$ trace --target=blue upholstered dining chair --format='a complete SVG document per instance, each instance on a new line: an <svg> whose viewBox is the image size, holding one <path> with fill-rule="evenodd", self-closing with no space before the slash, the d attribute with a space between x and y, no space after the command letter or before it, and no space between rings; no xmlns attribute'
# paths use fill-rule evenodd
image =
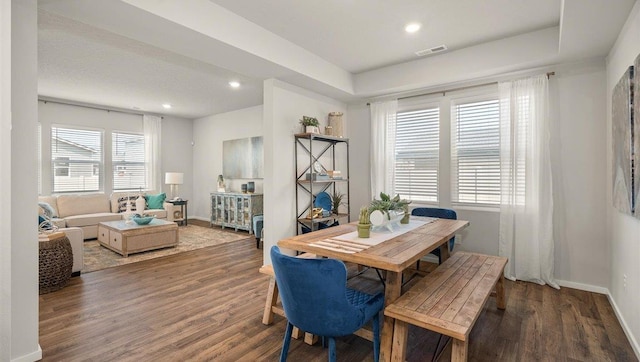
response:
<svg viewBox="0 0 640 362"><path fill-rule="evenodd" d="M312 259L297 258L282 254L277 246L273 246L270 252L276 280L285 314L288 322L279 361L286 361L293 327L329 339L329 361L336 361L335 338L352 334L371 320L373 321L374 349L374 361L378 361L380 345L380 324L379 315L384 305L384 297L382 293L370 295L346 287L347 269L342 261L324 258Z"/></svg>
<svg viewBox="0 0 640 362"><path fill-rule="evenodd" d="M436 208L423 207L419 208L414 208L411 214L415 216L420 216L440 218L457 220L457 214L454 210L450 209L442 208ZM455 236L449 240L449 249L450 253L453 250L455 242ZM440 264L441 262L441 257L439 248L430 253L437 256Z"/></svg>

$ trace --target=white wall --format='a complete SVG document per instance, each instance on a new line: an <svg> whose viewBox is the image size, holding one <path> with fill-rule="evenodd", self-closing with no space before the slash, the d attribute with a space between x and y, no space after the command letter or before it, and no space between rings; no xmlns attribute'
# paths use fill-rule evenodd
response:
<svg viewBox="0 0 640 362"><path fill-rule="evenodd" d="M2 221L11 223L10 233L11 265L11 282L10 291L3 288L2 304L9 303L10 315L2 315L3 333L10 324L10 345L5 345L6 341L3 337L3 344L0 349L9 349L10 360L30 361L41 359L42 353L38 345L38 251L37 232L33 218L37 197L37 180L35 171L37 167L36 129L38 113L37 108L37 2L33 0L13 0L12 4L11 35L11 129L11 168L0 171L5 175L9 174L12 182L8 187L3 176L2 194L10 194L10 216ZM9 50L3 47L3 55ZM8 150L3 148L3 153ZM3 133L9 130L3 129Z"/></svg>
<svg viewBox="0 0 640 362"><path fill-rule="evenodd" d="M368 205L371 200L370 169L371 169L370 150L371 128L369 107L364 102L356 104L349 104L347 108L347 112L349 116L348 122L345 122L345 127L349 135L350 145L350 190L351 214L352 220L358 220L360 207Z"/></svg>
<svg viewBox="0 0 640 362"><path fill-rule="evenodd" d="M349 118L346 113L346 105L340 102L271 78L264 83L264 137L265 161L264 198L265 217L264 224L264 264L270 264L269 250L278 240L295 235L296 231L295 179L294 140L293 134L302 132L299 120L304 115L315 117L320 121L321 130L327 125L328 113L336 111L345 113L343 117L344 122L349 123ZM351 191L359 186L351 181ZM345 137L349 137L350 133L347 128ZM351 147L351 154L358 153Z"/></svg>
<svg viewBox="0 0 640 362"><path fill-rule="evenodd" d="M50 133L51 125L65 125L85 127L95 129L104 130L103 149L105 160L111 160L111 131L118 131L142 133L143 129L141 115L83 107L72 105L38 101L39 119L42 127L41 136L43 160L50 160L51 152ZM193 156L191 143L193 135L192 121L187 119L166 116L162 118L161 151L161 190L170 193L170 186L164 184L164 172L184 172L184 184L178 187L181 198L189 200L192 195L192 160ZM51 170L49 162L42 162L42 195L51 195ZM112 171L105 169L104 191L107 195L112 192Z"/></svg>
<svg viewBox="0 0 640 362"><path fill-rule="evenodd" d="M180 172L184 174L184 184L178 186L177 196L189 201L188 209L189 219L192 214L192 202L195 198L194 189L195 178L193 174L193 159L194 155L193 148L193 140L194 135L193 128L194 120L168 116L164 116L162 120L161 150L161 188L170 198L170 185L164 184L165 172Z"/></svg>
<svg viewBox="0 0 640 362"><path fill-rule="evenodd" d="M10 170L11 166L11 52L11 0L0 0L0 170ZM10 360L11 354L11 287L12 281L11 276L11 232L12 224L11 211L7 208L0 208L0 220L4 220L0 225L0 361ZM2 171L0 175L0 204L6 205L11 203L11 172Z"/></svg>
<svg viewBox="0 0 640 362"><path fill-rule="evenodd" d="M193 215L203 220L210 220L210 193L216 191L218 175L223 174L223 141L263 135L263 106L256 106L231 112L209 116L195 120L193 129L194 133L193 160L194 196L193 201L190 202ZM252 180L224 180L227 191L240 191L240 185ZM256 193L263 193L263 180L256 179Z"/></svg>
<svg viewBox="0 0 640 362"><path fill-rule="evenodd" d="M609 254L606 230L600 222L606 219L606 210L603 206L606 199L606 139L602 136L606 133L605 114L606 109L605 92L605 75L604 62L581 68L577 67L557 72L551 79L550 88L551 108L556 112L552 115L551 146L554 204L555 276L562 285L603 292L609 287L608 276L610 272ZM588 286L601 287L595 289Z"/></svg>
<svg viewBox="0 0 640 362"><path fill-rule="evenodd" d="M608 285L608 251L604 229L596 222L605 218L602 208L605 196L603 190L605 182L604 168L605 141L601 136L604 132L604 65L602 61L591 61L584 63L558 67L550 85L552 97L557 109L554 122L556 126L552 148L552 159L554 174L554 219L556 223L556 249L555 258L556 278L568 282L574 286L603 292ZM456 240L456 249L498 255L499 212L456 208L459 218L471 221L470 226L462 232ZM362 103L348 106L350 118L348 125L350 134L354 134L352 145L353 164L359 169L351 177L353 185L368 185L370 168L369 157L370 136L369 111ZM367 187L353 188L352 198L363 204L369 201L369 191ZM440 206L450 207L450 197L443 195ZM441 157L447 157L449 153L441 149ZM445 65L442 70L443 75L449 72ZM441 164L441 173L449 172ZM446 148L450 143L445 141L440 144ZM448 185L440 184L447 193ZM441 183L449 177L440 177ZM443 118L449 113L443 112Z"/></svg>
<svg viewBox="0 0 640 362"><path fill-rule="evenodd" d="M607 170L606 199L605 207L607 211L607 235L610 242L611 252L610 294L616 310L638 356L640 357L640 347L638 343L640 336L640 311L638 307L640 300L640 220L618 212L612 205L612 169L611 104L612 90L626 69L633 64L634 60L640 53L640 1L636 3L629 16L625 25L607 58L606 99L607 104L606 123L607 144L606 153ZM623 286L623 275L627 275L627 286Z"/></svg>

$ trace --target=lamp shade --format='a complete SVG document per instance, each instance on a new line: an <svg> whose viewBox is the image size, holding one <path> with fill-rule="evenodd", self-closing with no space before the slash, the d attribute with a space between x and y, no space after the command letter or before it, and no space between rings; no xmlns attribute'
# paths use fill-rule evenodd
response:
<svg viewBox="0 0 640 362"><path fill-rule="evenodd" d="M178 185L183 184L184 174L182 173L172 172L168 172L166 173L165 174L165 184L174 185Z"/></svg>

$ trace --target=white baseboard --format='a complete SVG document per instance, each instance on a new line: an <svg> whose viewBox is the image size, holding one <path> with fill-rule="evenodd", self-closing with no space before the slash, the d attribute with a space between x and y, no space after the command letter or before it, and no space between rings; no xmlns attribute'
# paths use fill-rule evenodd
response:
<svg viewBox="0 0 640 362"><path fill-rule="evenodd" d="M210 222L210 219L208 218L206 218L198 216L190 216L190 219L194 219L202 221Z"/></svg>
<svg viewBox="0 0 640 362"><path fill-rule="evenodd" d="M632 333L621 313L615 301L607 289L607 295L608 299L611 304L615 314L619 322L633 349L637 359L640 360L640 346L638 342Z"/></svg>
<svg viewBox="0 0 640 362"><path fill-rule="evenodd" d="M609 295L609 291L607 288L586 284L574 282L563 280L556 280L557 283L562 287L572 288L575 289L591 292L602 294Z"/></svg>
<svg viewBox="0 0 640 362"><path fill-rule="evenodd" d="M31 362L38 361L42 359L42 350L39 344L38 343L38 347L37 351L27 354L11 360L11 362Z"/></svg>

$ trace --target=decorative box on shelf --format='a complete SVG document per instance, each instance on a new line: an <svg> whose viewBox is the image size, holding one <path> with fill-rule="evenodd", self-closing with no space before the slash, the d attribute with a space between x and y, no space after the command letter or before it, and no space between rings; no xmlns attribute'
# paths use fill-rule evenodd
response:
<svg viewBox="0 0 640 362"><path fill-rule="evenodd" d="M329 176L330 175L325 174L311 173L307 173L306 176L306 180L309 181L326 181L330 179Z"/></svg>
<svg viewBox="0 0 640 362"><path fill-rule="evenodd" d="M343 178L340 170L328 170L327 173L330 178L334 180L342 180Z"/></svg>

